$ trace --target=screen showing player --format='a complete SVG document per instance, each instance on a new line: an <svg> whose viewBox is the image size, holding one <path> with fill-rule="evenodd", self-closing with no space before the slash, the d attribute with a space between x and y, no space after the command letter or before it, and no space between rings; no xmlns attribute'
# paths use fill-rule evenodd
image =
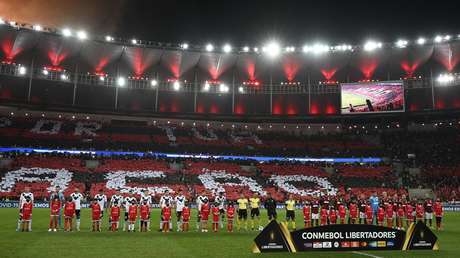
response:
<svg viewBox="0 0 460 258"><path fill-rule="evenodd" d="M386 82L354 83L341 84L341 113L344 114L364 113L387 112L404 112L404 87L402 81L388 81Z"/></svg>

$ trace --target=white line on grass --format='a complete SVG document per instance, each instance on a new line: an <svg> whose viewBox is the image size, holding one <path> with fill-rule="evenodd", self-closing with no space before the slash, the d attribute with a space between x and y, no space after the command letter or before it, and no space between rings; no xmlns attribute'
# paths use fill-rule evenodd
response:
<svg viewBox="0 0 460 258"><path fill-rule="evenodd" d="M358 251L353 251L352 253L356 254L370 257L375 258L384 258L382 257L371 254Z"/></svg>

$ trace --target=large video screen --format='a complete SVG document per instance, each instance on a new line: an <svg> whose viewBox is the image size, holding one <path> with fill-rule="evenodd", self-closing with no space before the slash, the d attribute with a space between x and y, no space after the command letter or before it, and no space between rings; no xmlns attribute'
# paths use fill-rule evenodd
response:
<svg viewBox="0 0 460 258"><path fill-rule="evenodd" d="M365 113L388 112L400 112L404 111L404 89L402 81L389 81L385 82L357 83L349 83L341 84L341 113L344 114Z"/></svg>

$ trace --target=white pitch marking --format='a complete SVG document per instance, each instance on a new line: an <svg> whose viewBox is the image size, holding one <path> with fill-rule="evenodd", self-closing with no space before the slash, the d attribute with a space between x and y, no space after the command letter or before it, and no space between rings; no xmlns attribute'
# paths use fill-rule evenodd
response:
<svg viewBox="0 0 460 258"><path fill-rule="evenodd" d="M356 254L370 257L375 258L384 258L382 257L371 254L366 253L357 251L353 251L352 253Z"/></svg>

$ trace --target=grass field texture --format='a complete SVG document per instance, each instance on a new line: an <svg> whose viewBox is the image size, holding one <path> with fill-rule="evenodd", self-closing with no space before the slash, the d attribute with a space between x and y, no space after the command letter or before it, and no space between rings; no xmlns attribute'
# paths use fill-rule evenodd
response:
<svg viewBox="0 0 460 258"><path fill-rule="evenodd" d="M449 258L460 257L460 213L447 213L444 219L446 228L442 231L434 231L439 238L440 251L367 251L359 253L353 252L314 252L290 254L286 253L268 254L251 254L251 246L258 231L244 231L229 233L225 231L202 233L196 232L195 219L196 215L192 216L190 228L192 232L174 232L164 233L158 232L159 210L155 209L152 213L152 231L144 233L136 232L131 233L123 232L106 232L108 224L106 217L103 223L103 232L90 232L90 209L82 210L82 232L47 232L49 220L49 209L34 209L33 222L33 232L15 232L18 213L17 209L1 208L0 213L0 257L4 258L15 257L64 257L68 258L79 257L121 257L125 258L138 257L235 257L239 258L248 257L353 257L438 257ZM303 223L300 211L297 212L297 228L303 227ZM266 215L262 211L262 222L267 223ZM284 211L279 211L279 219L284 218Z"/></svg>

